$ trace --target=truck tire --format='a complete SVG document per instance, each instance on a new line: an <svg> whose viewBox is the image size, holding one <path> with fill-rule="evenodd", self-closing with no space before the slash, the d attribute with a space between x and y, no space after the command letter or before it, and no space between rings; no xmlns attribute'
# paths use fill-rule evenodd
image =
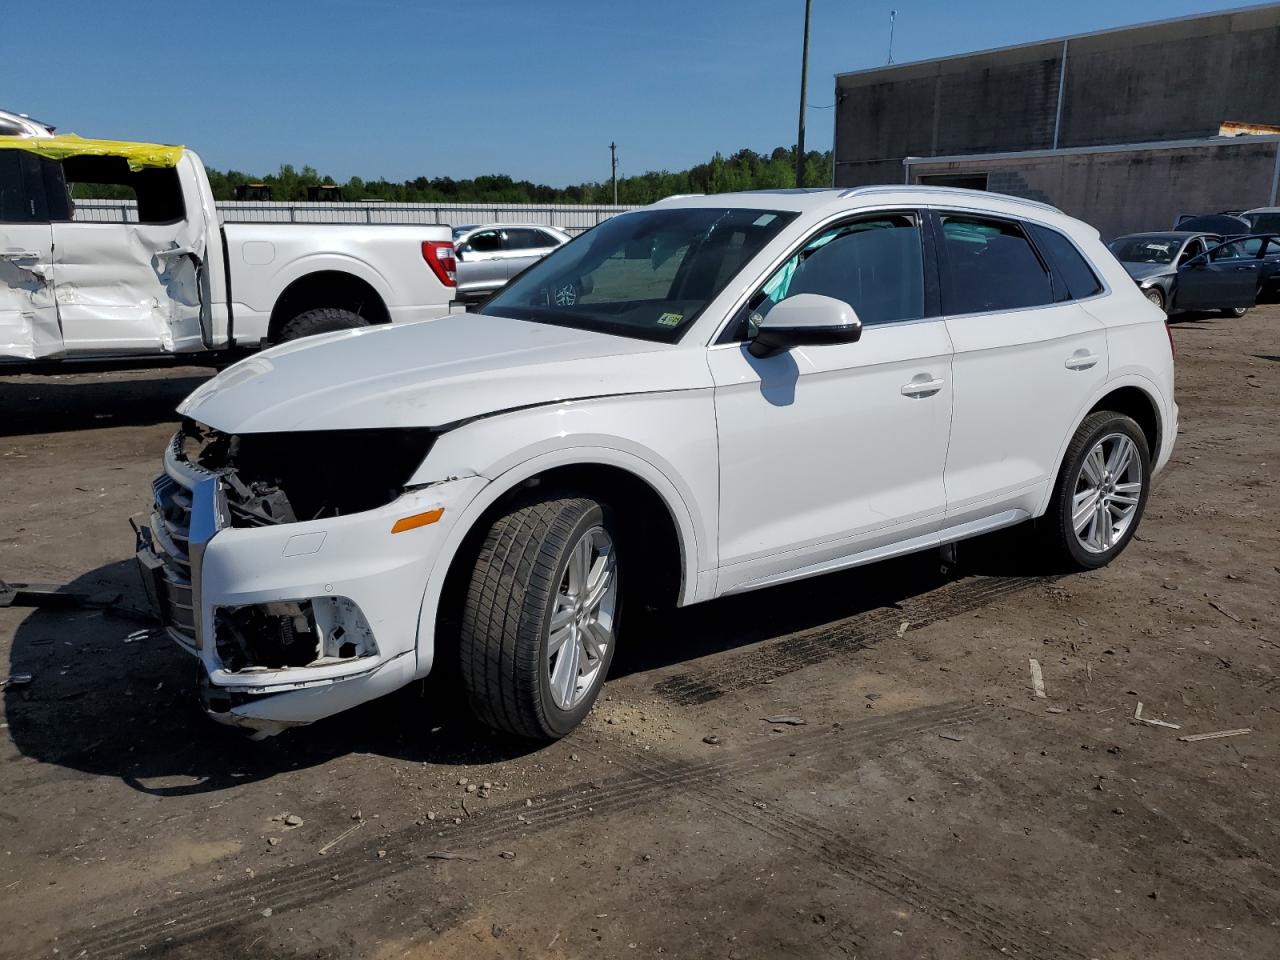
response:
<svg viewBox="0 0 1280 960"><path fill-rule="evenodd" d="M1068 447L1045 520L1044 532L1051 555L1061 569L1090 570L1106 565L1129 544L1142 518L1151 482L1150 454L1146 438L1136 421L1118 412L1102 410L1086 416Z"/></svg>
<svg viewBox="0 0 1280 960"><path fill-rule="evenodd" d="M462 682L475 717L496 730L535 740L554 740L570 732L589 713L603 685L615 650L620 600L616 538L606 506L586 497L561 495L516 507L496 520L487 533L473 569L459 624L459 663Z"/></svg>
<svg viewBox="0 0 1280 960"><path fill-rule="evenodd" d="M282 326L278 340L281 343L319 334L368 326L370 322L354 312L339 308L324 307L308 310L294 317Z"/></svg>

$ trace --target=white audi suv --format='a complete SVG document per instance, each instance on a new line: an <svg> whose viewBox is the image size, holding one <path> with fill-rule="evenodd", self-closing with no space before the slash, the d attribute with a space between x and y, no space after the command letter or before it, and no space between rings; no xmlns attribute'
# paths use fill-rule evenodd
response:
<svg viewBox="0 0 1280 960"><path fill-rule="evenodd" d="M519 736L548 739L568 734L594 704L636 602L685 605L855 566L1035 519L1046 553L1067 568L1098 568L1121 553L1140 523L1153 475L1168 461L1177 429L1172 347L1162 311L1147 301L1092 228L1042 203L955 189L891 186L679 197L612 218L536 263L476 313L340 332L282 345L239 362L199 388L181 404L182 426L166 453L150 516L136 525L143 578L171 636L199 659L202 700L212 717L265 734L323 717L396 689L448 661L483 722Z"/></svg>

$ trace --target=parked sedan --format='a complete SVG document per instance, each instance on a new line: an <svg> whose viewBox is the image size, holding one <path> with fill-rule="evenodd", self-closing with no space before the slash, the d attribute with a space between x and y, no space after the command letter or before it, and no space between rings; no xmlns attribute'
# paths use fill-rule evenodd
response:
<svg viewBox="0 0 1280 960"><path fill-rule="evenodd" d="M457 266L458 295L460 299L476 299L486 297L502 287L513 277L572 238L554 227L535 224L491 224L463 226L454 229Z"/></svg>
<svg viewBox="0 0 1280 960"><path fill-rule="evenodd" d="M183 426L165 451L152 522L161 555L142 554L187 590L202 699L213 718L265 734L336 713L442 669L483 723L513 735L546 740L568 734L591 710L621 644L633 609L649 604L689 605L924 550L1036 518L1040 549L1065 568L1096 569L1116 559L1137 532L1155 475L1168 461L1178 432L1171 343L1162 313L1149 304L1089 226L1041 203L966 190L879 185L848 190L773 191L674 198L609 219L532 266L473 315L447 315L426 323L369 327L282 345L240 362L199 387L179 408Z"/></svg>
<svg viewBox="0 0 1280 960"><path fill-rule="evenodd" d="M1132 234L1119 237L1109 243L1108 247L1151 302L1167 312L1171 312L1171 305L1178 269L1220 242L1222 238L1213 234L1190 231L1168 231L1164 232Z"/></svg>

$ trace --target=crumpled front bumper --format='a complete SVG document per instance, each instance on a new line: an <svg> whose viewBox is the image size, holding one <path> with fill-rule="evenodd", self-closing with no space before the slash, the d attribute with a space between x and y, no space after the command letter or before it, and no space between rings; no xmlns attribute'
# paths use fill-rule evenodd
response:
<svg viewBox="0 0 1280 960"><path fill-rule="evenodd" d="M164 522L165 503L158 502L148 523L138 525L137 560L152 603L171 636L201 662L199 686L203 705L213 719L267 735L289 726L309 723L378 697L430 672L432 651L417 649L417 633L426 582L452 522L486 482L481 477L455 479L409 491L384 507L340 517L256 527L231 527L221 476L203 475L166 457L166 475L177 480L190 499L190 520L185 545L179 532ZM218 646L226 650L227 613L259 605L301 604L331 631L336 623L361 642L342 646L343 655L320 656L303 666L228 665ZM399 518L443 508L439 521L394 534L391 529ZM189 597L192 628L185 631L180 623L182 597Z"/></svg>

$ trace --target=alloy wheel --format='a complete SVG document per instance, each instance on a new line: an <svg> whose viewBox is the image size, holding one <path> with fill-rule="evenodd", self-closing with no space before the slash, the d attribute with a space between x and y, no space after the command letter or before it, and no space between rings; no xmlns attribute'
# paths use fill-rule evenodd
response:
<svg viewBox="0 0 1280 960"><path fill-rule="evenodd" d="M569 561L557 592L550 620L545 668L551 694L556 706L565 711L573 710L593 690L613 640L618 598L617 562L612 540L602 527L594 527L584 533L570 551Z"/></svg>
<svg viewBox="0 0 1280 960"><path fill-rule="evenodd" d="M1120 432L1103 436L1085 457L1078 475L1072 502L1072 525L1078 541L1086 551L1096 554L1106 553L1124 537L1136 516L1143 489L1142 464L1136 445L1129 437Z"/></svg>

